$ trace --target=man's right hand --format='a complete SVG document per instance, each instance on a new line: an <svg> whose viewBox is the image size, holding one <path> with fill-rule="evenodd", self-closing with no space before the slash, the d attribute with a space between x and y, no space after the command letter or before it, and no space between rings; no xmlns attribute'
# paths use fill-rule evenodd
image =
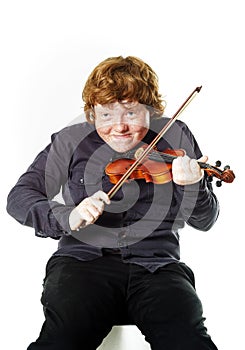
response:
<svg viewBox="0 0 245 350"><path fill-rule="evenodd" d="M85 227L89 225L94 223L103 212L105 204L110 204L110 199L106 193L100 190L93 194L93 195L82 200L78 206L74 208L70 214L69 219L69 223L71 230L77 230L80 228Z"/></svg>

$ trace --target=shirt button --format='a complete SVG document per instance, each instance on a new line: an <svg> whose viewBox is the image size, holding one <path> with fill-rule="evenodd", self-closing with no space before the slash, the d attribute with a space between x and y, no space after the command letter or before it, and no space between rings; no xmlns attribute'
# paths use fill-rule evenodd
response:
<svg viewBox="0 0 245 350"><path fill-rule="evenodd" d="M126 231L123 231L119 233L118 236L119 239L124 239L128 236L127 235Z"/></svg>
<svg viewBox="0 0 245 350"><path fill-rule="evenodd" d="M127 245L126 239L127 237L127 232L125 231L123 231L119 233L118 236L118 247L121 248L126 247Z"/></svg>

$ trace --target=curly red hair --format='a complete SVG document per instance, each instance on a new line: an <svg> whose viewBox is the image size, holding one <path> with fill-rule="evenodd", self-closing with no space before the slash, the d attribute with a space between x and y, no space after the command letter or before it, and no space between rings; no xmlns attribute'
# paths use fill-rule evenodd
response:
<svg viewBox="0 0 245 350"><path fill-rule="evenodd" d="M151 110L151 116L158 117L163 114L165 107L164 102L158 90L158 78L156 74L149 65L137 57L131 56L125 57L120 56L108 58L95 67L95 68L89 76L82 92L82 97L85 104L84 106L84 110L87 120L91 122L91 113L95 104L106 104L124 100L133 101L137 101Z"/></svg>

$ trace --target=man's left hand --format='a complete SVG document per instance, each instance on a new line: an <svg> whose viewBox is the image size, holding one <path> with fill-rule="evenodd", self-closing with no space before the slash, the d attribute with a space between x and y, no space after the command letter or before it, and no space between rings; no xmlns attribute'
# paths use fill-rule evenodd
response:
<svg viewBox="0 0 245 350"><path fill-rule="evenodd" d="M200 167L198 163L199 162L197 161L203 162L207 162L208 158L207 156L203 156L198 160L192 159L186 155L182 157L180 156L173 160L172 167L172 172L173 180L176 184L181 185L189 185L194 184L198 182L203 178L204 172Z"/></svg>

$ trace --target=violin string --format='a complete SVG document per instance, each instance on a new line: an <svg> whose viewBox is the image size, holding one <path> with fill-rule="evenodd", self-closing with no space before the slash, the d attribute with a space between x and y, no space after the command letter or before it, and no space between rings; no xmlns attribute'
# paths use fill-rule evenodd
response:
<svg viewBox="0 0 245 350"><path fill-rule="evenodd" d="M150 160L161 161L171 162L170 163L176 158L176 156L164 153L163 153L156 151L151 152L153 153L149 153L148 157Z"/></svg>
<svg viewBox="0 0 245 350"><path fill-rule="evenodd" d="M171 162L178 157L176 156L164 153L162 153L158 151L154 151L151 153L149 153L148 158L152 160L158 161L162 161ZM207 163L202 162L198 162L199 166L203 169L207 169L215 171L220 174L222 174L222 171L217 167L211 165Z"/></svg>

